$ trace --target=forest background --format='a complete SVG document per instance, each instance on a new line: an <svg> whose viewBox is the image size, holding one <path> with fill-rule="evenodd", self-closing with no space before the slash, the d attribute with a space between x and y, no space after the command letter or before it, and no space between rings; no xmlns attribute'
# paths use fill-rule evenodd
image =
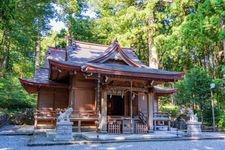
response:
<svg viewBox="0 0 225 150"><path fill-rule="evenodd" d="M210 125L212 124L211 111L211 99L214 99L215 105L216 125L221 129L225 129L225 59L224 55L225 49L225 0L112 0L108 1L104 0L35 0L31 1L27 0L2 0L0 3L0 103L1 113L24 111L25 108L35 108L36 104L35 95L29 95L21 86L18 79L20 77L32 77L36 69L42 66L45 54L49 46L60 48L65 48L69 37L76 40L109 45L116 37L123 47L132 47L141 60L147 65L151 57L152 53L157 52L158 58L159 68L172 71L181 71L186 73L185 79L175 84L163 85L177 88L177 94L167 97L161 98L161 110L170 112L175 118L179 113L180 106L192 107L204 123ZM52 31L50 22L53 20L65 23L65 28L58 31ZM215 83L216 87L210 90L210 83Z"/></svg>

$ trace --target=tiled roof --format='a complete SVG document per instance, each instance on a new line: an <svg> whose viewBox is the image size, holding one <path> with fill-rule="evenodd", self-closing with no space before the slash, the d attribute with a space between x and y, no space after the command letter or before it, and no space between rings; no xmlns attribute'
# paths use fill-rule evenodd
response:
<svg viewBox="0 0 225 150"><path fill-rule="evenodd" d="M73 46L69 46L67 50L68 50L68 61L73 62L85 63L92 59L93 59L97 57L103 53L104 53L108 46L104 45L95 44L83 42L78 41L74 41L73 44Z"/></svg>
<svg viewBox="0 0 225 150"><path fill-rule="evenodd" d="M90 43L77 41L73 41L72 46L67 47L67 50L63 49L59 49L50 47L46 53L46 59L45 63L44 68L40 68L36 73L33 79L21 79L22 85L31 85L40 86L42 85L47 86L64 87L68 85L52 81L52 70L54 73L54 69L50 68L49 63L57 68L61 68L68 71L75 70L84 72L99 71L96 73L110 73L121 76L140 77L147 78L153 80L173 81L178 80L183 78L183 73L162 70L150 68L146 65L142 64L133 50L129 48L121 48L118 41L114 41L110 46ZM126 62L125 64L115 63L112 61L107 61L111 59L118 60ZM61 80L57 77L56 81ZM51 73L51 75L48 74Z"/></svg>
<svg viewBox="0 0 225 150"><path fill-rule="evenodd" d="M75 62L83 63L87 63L87 62L97 58L103 56L105 52L107 52L110 48L111 44L110 46L106 45L102 45L89 43L77 41L75 41L72 46L68 48L68 61ZM134 51L130 48L122 48L122 49L127 56L134 61L141 64L141 63Z"/></svg>
<svg viewBox="0 0 225 150"><path fill-rule="evenodd" d="M50 59L62 62L65 61L66 56L66 52L65 49L60 49L49 47L49 48L45 55L46 59L45 57L45 62L44 67L49 68L48 58L49 59Z"/></svg>
<svg viewBox="0 0 225 150"><path fill-rule="evenodd" d="M145 68L134 67L126 65L114 64L102 64L92 63L88 63L87 66L91 66L104 69L112 70L117 71L115 70L120 71L134 72L143 73L159 74L172 75L176 75L181 73L178 72L173 72L164 70L149 68L145 67Z"/></svg>
<svg viewBox="0 0 225 150"><path fill-rule="evenodd" d="M140 64L145 65L143 64L142 63L138 57L133 49L129 48L123 48L123 49L127 56L137 63Z"/></svg>
<svg viewBox="0 0 225 150"><path fill-rule="evenodd" d="M45 68L40 68L35 74L34 78L32 79L21 78L20 80L22 84L33 85L37 86L38 85L42 86L44 85L48 86L61 87L65 87L68 85L64 84L55 82L48 79L49 73L49 69Z"/></svg>
<svg viewBox="0 0 225 150"><path fill-rule="evenodd" d="M73 46L70 46L67 48L68 62L72 64L75 63L84 64L98 57L102 56L106 52L109 47L108 45L104 45L88 43L86 42L74 41L73 44ZM66 54L66 50L64 49L60 49L49 47L48 51L46 53L46 60L44 65L47 69L49 67L48 60L49 59L55 60L61 62L65 62ZM135 53L131 48L122 48L123 52L132 60L137 63L143 65Z"/></svg>

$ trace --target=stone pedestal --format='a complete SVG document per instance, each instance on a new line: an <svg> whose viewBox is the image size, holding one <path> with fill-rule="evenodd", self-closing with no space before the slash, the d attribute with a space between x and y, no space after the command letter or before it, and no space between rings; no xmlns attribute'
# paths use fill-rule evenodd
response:
<svg viewBox="0 0 225 150"><path fill-rule="evenodd" d="M64 122L57 122L56 127L56 133L55 140L62 141L69 141L73 140L72 129L72 124L74 123L66 121Z"/></svg>
<svg viewBox="0 0 225 150"><path fill-rule="evenodd" d="M188 136L192 136L201 134L201 127L202 123L200 122L189 122L191 121L187 122L187 134Z"/></svg>

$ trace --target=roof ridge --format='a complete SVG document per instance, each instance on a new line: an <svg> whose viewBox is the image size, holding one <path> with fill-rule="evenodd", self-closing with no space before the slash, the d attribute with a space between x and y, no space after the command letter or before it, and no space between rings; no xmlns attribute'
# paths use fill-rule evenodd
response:
<svg viewBox="0 0 225 150"><path fill-rule="evenodd" d="M118 43L120 45L118 42L117 38L116 40L114 40L111 44L107 45L94 43L82 41L75 40L72 42L78 43L90 45L97 46L108 47L112 44L114 43ZM120 47L123 49L134 51L135 51L133 48L129 47Z"/></svg>
<svg viewBox="0 0 225 150"><path fill-rule="evenodd" d="M109 45L98 44L89 42L80 41L74 40L73 43L76 42L74 43L79 43L88 45L99 46L104 47L108 47Z"/></svg>
<svg viewBox="0 0 225 150"><path fill-rule="evenodd" d="M54 50L61 51L65 51L67 49L65 48L57 48L52 46L48 46L48 50Z"/></svg>
<svg viewBox="0 0 225 150"><path fill-rule="evenodd" d="M124 52L126 50L122 48L116 38L107 49L103 55L101 55L98 57L87 62L96 63L102 61L106 61L110 56L111 55L115 53L115 52L120 54L122 58L125 62L126 63L129 65L135 66L138 67L142 67L141 64L138 63L134 61Z"/></svg>

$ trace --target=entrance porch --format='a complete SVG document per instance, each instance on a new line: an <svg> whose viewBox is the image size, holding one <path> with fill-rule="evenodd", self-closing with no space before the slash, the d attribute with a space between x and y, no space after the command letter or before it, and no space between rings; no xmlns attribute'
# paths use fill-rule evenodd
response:
<svg viewBox="0 0 225 150"><path fill-rule="evenodd" d="M153 114L154 110L153 103L154 99L153 98L153 93L148 92L148 90L140 87L140 85L144 86L145 83L142 81L129 81L125 80L119 81L115 80L111 80L108 84L101 88L101 94L100 109L99 125L98 130L102 133L112 133L116 134L133 133L147 133L153 131Z"/></svg>

